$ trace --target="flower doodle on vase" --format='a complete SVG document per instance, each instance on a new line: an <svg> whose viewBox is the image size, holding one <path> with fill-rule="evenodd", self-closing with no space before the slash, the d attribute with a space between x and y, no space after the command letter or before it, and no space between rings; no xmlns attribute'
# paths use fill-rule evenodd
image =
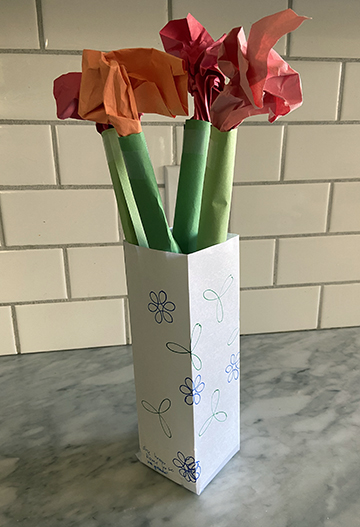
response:
<svg viewBox="0 0 360 527"><path fill-rule="evenodd" d="M155 313L155 320L159 325L164 321L168 323L173 323L173 317L170 312L174 311L177 308L173 302L167 300L167 293L161 289L157 295L154 291L149 292L149 296L151 301L148 305L148 309L151 313Z"/></svg>
<svg viewBox="0 0 360 527"><path fill-rule="evenodd" d="M230 346L234 343L237 337L239 337L239 329L240 328L236 327L231 334L227 342L227 345Z"/></svg>
<svg viewBox="0 0 360 527"><path fill-rule="evenodd" d="M211 302L214 301L216 302L216 317L218 322L221 323L224 318L224 309L223 307L222 298L226 293L234 281L234 277L230 274L225 280L223 285L219 293L212 289L206 289L203 294L204 299Z"/></svg>
<svg viewBox="0 0 360 527"><path fill-rule="evenodd" d="M152 404L145 400L142 400L141 403L144 409L150 413L158 415L160 424L162 429L164 433L168 438L172 438L172 433L169 426L165 420L162 414L163 414L169 410L171 406L171 401L167 397L160 402L158 409L155 408Z"/></svg>
<svg viewBox="0 0 360 527"><path fill-rule="evenodd" d="M181 354L190 354L192 364L198 372L202 367L202 361L200 357L194 353L196 347L199 341L202 331L202 327L200 323L196 323L192 331L189 347L187 349L186 347L174 342L167 342L166 346L168 350L174 353Z"/></svg>
<svg viewBox="0 0 360 527"><path fill-rule="evenodd" d="M240 358L240 353L235 354L231 354L230 359L230 364L226 367L225 371L228 375L228 383L230 383L233 379L238 381L240 372L239 370Z"/></svg>
<svg viewBox="0 0 360 527"><path fill-rule="evenodd" d="M190 406L194 404L197 405L201 402L201 396L200 394L203 390L205 386L205 383L201 381L201 376L200 374L196 376L194 382L190 377L186 377L183 385L180 385L179 390L185 395L184 400L186 404Z"/></svg>
<svg viewBox="0 0 360 527"><path fill-rule="evenodd" d="M193 456L189 456L185 457L185 456L182 452L178 451L177 453L177 457L173 459L173 463L179 470L180 475L185 478L185 481L195 483L200 476L201 472L200 462L195 460Z"/></svg>
<svg viewBox="0 0 360 527"><path fill-rule="evenodd" d="M218 406L220 398L220 389L215 389L211 397L211 414L204 423L201 428L199 432L199 437L201 437L207 430L214 419L219 422L224 422L227 418L227 413L223 411L217 411Z"/></svg>

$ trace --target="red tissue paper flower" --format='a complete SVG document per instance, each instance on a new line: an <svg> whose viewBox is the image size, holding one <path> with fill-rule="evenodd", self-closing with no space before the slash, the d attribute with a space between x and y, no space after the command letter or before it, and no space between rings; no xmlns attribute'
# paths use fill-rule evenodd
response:
<svg viewBox="0 0 360 527"><path fill-rule="evenodd" d="M57 118L62 119L70 118L77 119L82 119L78 113L79 96L82 73L80 72L69 72L71 73L64 74L54 80L53 92L57 108Z"/></svg>
<svg viewBox="0 0 360 527"><path fill-rule="evenodd" d="M79 97L82 74L81 72L69 72L71 73L64 74L54 80L53 92L56 103L57 113L57 117L63 120L69 118L83 120L78 113ZM100 133L113 126L109 124L96 123L96 130Z"/></svg>
<svg viewBox="0 0 360 527"><path fill-rule="evenodd" d="M218 64L223 73L228 77L229 81L213 103L211 109L211 123L221 131L228 131L236 127L247 117L260 114L269 114L268 121L273 122L279 117L285 115L302 104L302 94L300 76L272 48L281 37L287 33L296 29L308 17L298 16L291 8L261 19L252 25L247 43L243 27L233 28L223 41L219 50L218 59Z"/></svg>
<svg viewBox="0 0 360 527"><path fill-rule="evenodd" d="M201 24L189 13L186 18L170 21L160 32L160 34L165 51L185 61L185 67L188 72L188 91L194 98L194 118L198 120L210 121L210 108L218 95L223 90L225 83L225 77L219 69L217 65L217 58L218 52L225 35L222 36L219 40L215 41Z"/></svg>

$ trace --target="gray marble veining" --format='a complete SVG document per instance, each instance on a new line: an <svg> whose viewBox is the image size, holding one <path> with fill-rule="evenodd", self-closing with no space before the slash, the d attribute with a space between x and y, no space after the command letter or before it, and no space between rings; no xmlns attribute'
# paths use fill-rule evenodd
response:
<svg viewBox="0 0 360 527"><path fill-rule="evenodd" d="M130 348L108 348L59 352L0 358L0 527L51 527L213 527L358 527L360 519L360 328L248 336L241 338L242 413L241 450L198 497L139 463L135 456L138 447L135 396Z"/></svg>

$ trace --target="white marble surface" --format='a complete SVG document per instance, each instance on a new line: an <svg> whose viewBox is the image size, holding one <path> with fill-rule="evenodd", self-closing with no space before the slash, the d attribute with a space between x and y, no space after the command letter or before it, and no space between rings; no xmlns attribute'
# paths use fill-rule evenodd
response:
<svg viewBox="0 0 360 527"><path fill-rule="evenodd" d="M0 527L185 527L190 525L196 527L358 527L360 519L360 328L248 336L242 338L242 435L241 452L236 455L199 497L142 465L135 457L138 445L133 377L130 348L108 348L59 352L0 358Z"/></svg>

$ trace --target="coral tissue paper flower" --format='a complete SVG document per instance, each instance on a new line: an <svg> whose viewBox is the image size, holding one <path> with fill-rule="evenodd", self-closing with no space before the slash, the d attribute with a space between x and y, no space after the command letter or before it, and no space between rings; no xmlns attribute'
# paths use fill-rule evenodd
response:
<svg viewBox="0 0 360 527"><path fill-rule="evenodd" d="M224 86L225 82L225 77L219 69L217 65L217 54L225 35L215 41L201 24L189 13L186 18L170 21L160 32L161 39L165 50L169 53L184 60L188 74L188 91L194 98L194 105L195 111L194 118L198 120L210 121L210 107Z"/></svg>
<svg viewBox="0 0 360 527"><path fill-rule="evenodd" d="M230 80L216 99L211 108L211 116L213 125L221 131L228 131L239 125L243 120L249 116L268 113L270 123L302 105L302 95L300 77L272 48L279 39L287 33L296 29L308 17L298 16L291 8L261 19L252 25L247 43L242 27L234 28L225 38L219 51L218 60L219 67Z"/></svg>
<svg viewBox="0 0 360 527"><path fill-rule="evenodd" d="M138 112L145 113L157 113L168 116L187 115L187 75L184 70L182 61L158 50L141 48L114 51L107 53L91 50L84 50L83 55L82 78L79 103L79 113L82 118L102 123L110 123L115 127L119 135L123 136L141 132L141 127Z"/></svg>

